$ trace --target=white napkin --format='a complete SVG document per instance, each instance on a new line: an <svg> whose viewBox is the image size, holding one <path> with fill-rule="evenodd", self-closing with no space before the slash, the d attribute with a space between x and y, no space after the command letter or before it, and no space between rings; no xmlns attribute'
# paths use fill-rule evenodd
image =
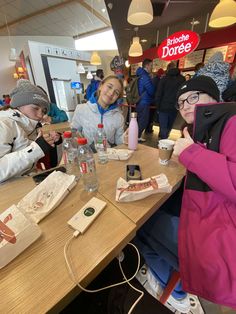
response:
<svg viewBox="0 0 236 314"><path fill-rule="evenodd" d="M109 158L111 160L126 160L130 158L133 153L133 151L131 150L125 149L121 149L107 148L108 159Z"/></svg>
<svg viewBox="0 0 236 314"><path fill-rule="evenodd" d="M160 174L144 180L131 180L127 182L123 178L119 178L117 182L116 195L116 201L119 202L125 202L134 201L146 198L147 197L152 194L159 193L170 193L172 189L172 187L169 183L167 178L165 174Z"/></svg>
<svg viewBox="0 0 236 314"><path fill-rule="evenodd" d="M67 195L73 188L77 184L75 175L69 175L60 171L54 171L43 181L38 185L31 191L18 203L17 207L23 212L30 216L33 221L37 223L40 221L58 206Z"/></svg>

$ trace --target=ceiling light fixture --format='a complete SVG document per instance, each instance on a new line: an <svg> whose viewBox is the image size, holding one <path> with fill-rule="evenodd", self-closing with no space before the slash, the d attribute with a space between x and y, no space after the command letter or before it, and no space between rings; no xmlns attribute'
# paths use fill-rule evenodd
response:
<svg viewBox="0 0 236 314"><path fill-rule="evenodd" d="M129 60L126 60L125 63L126 68L129 68L130 66Z"/></svg>
<svg viewBox="0 0 236 314"><path fill-rule="evenodd" d="M213 11L210 18L209 25L211 27L216 28L225 27L233 24L236 23L236 2L233 0L220 0L220 1L216 6Z"/></svg>
<svg viewBox="0 0 236 314"><path fill-rule="evenodd" d="M85 69L83 65L81 64L83 63L79 63L77 67L77 71L76 72L80 74L81 74L85 73Z"/></svg>
<svg viewBox="0 0 236 314"><path fill-rule="evenodd" d="M14 48L10 48L9 59L9 61L14 61L14 62L18 60L17 54L16 53L16 49ZM5 14L5 21L8 34L8 36L10 47L13 47L13 45L10 34L10 30L8 26L7 19L6 15Z"/></svg>
<svg viewBox="0 0 236 314"><path fill-rule="evenodd" d="M152 4L150 0L132 0L132 1L129 7L127 19L130 24L137 25L144 25L150 23L153 19L153 9Z"/></svg>
<svg viewBox="0 0 236 314"><path fill-rule="evenodd" d="M93 79L93 75L92 75L91 71L88 71L86 78L89 79Z"/></svg>
<svg viewBox="0 0 236 314"><path fill-rule="evenodd" d="M141 39L140 41L143 43L147 42L147 39Z"/></svg>
<svg viewBox="0 0 236 314"><path fill-rule="evenodd" d="M133 57L137 57L142 55L143 54L143 50L141 45L139 41L139 37L133 37L133 41L129 49L129 53L128 51L129 56Z"/></svg>
<svg viewBox="0 0 236 314"><path fill-rule="evenodd" d="M90 64L95 65L101 65L101 59L97 52L93 52L91 56L90 63Z"/></svg>

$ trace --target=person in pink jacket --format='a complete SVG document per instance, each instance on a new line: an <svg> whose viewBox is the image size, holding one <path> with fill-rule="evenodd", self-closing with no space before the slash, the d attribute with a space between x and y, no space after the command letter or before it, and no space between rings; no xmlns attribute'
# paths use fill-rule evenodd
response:
<svg viewBox="0 0 236 314"><path fill-rule="evenodd" d="M183 138L178 139L175 144L174 153L187 170L183 192L180 218L169 214L166 209L159 211L142 227L137 236L137 244L149 268L149 280L156 290L159 282L161 289L165 286L173 270L179 270L182 284L182 291L192 293L216 303L228 306L236 309L236 161L236 103L219 103L219 91L215 83L210 77L199 76L181 84L177 94L177 108L187 124L193 126L192 135L186 126L183 130ZM177 263L169 258L171 254L177 258ZM166 276L166 265L169 266L169 272ZM184 302L180 300L180 309ZM187 313L186 306L183 312Z"/></svg>

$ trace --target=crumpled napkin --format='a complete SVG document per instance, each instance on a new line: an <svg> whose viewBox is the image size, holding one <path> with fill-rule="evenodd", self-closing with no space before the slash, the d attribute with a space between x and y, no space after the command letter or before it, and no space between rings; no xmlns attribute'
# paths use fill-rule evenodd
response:
<svg viewBox="0 0 236 314"><path fill-rule="evenodd" d="M132 150L124 149L107 148L108 159L109 158L111 160L126 160L130 158L132 156L133 152Z"/></svg>
<svg viewBox="0 0 236 314"><path fill-rule="evenodd" d="M22 199L20 201L17 206L22 212L31 217L32 220L37 223L40 221L58 206L62 201L69 193L77 183L76 176L67 174L60 171L54 171L43 181L38 185L31 191Z"/></svg>
<svg viewBox="0 0 236 314"><path fill-rule="evenodd" d="M131 180L127 182L127 181L122 178L119 178L117 182L116 193L116 201L119 202L125 202L134 201L146 198L150 195L157 193L170 193L172 189L172 187L169 183L167 178L165 174L161 174L159 175L153 176L144 180Z"/></svg>

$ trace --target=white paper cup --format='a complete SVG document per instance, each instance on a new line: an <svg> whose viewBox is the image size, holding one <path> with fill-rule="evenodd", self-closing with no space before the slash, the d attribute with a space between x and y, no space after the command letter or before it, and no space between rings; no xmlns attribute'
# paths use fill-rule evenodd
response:
<svg viewBox="0 0 236 314"><path fill-rule="evenodd" d="M167 165L170 159L173 152L173 149L175 142L171 140L167 139L161 139L163 140L159 140L158 146L159 150L159 160L160 164L165 165Z"/></svg>

